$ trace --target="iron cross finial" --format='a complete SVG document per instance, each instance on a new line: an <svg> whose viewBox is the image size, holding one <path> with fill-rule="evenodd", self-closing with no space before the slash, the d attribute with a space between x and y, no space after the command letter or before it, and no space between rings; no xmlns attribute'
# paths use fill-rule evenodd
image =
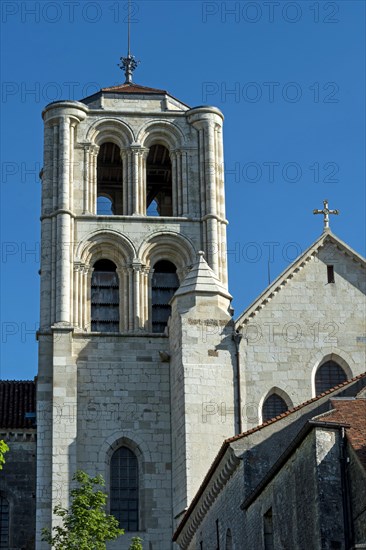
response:
<svg viewBox="0 0 366 550"><path fill-rule="evenodd" d="M326 198L323 202L324 207L322 210L316 209L313 210L313 214L323 214L324 218L324 231L329 229L329 214L339 215L340 211L338 210L330 210L328 206L328 201Z"/></svg>

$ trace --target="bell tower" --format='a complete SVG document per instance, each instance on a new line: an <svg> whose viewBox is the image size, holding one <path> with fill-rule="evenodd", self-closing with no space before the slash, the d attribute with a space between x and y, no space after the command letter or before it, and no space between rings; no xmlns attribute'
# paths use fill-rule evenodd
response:
<svg viewBox="0 0 366 550"><path fill-rule="evenodd" d="M44 108L44 167L42 173L42 201L41 318L39 334L37 496L37 549L47 548L41 541L41 527L57 525L51 511L58 502L67 507L72 474L78 469L105 476L111 513L118 517L127 534L118 541L118 548L128 548L131 534L140 534L148 548L170 549L174 518L189 502L190 496L201 479L201 470L186 483L187 472L195 469L195 451L200 447L200 434L209 433L207 462L231 427L212 421L209 428L202 420L202 402L233 401L231 354L229 343L220 345L226 358L223 367L215 347L226 341L224 332L231 322L227 286L225 205L223 171L222 113L215 107L202 106L193 109L163 90L137 85L129 77L124 84L106 88L80 101L58 101ZM200 377L210 381L201 394L189 371L193 361ZM207 319L218 320L218 331L208 328L209 338L200 330ZM214 382L218 370L229 379L225 388ZM186 396L196 401L193 409L187 405ZM192 415L187 432L185 414ZM191 431L196 419L202 428Z"/></svg>

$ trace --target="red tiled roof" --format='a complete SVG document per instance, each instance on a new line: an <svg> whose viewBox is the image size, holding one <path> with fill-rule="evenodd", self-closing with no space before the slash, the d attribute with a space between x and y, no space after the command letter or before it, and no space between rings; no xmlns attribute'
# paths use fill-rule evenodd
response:
<svg viewBox="0 0 366 550"><path fill-rule="evenodd" d="M330 400L333 409L324 415L319 416L317 420L321 422L323 418L327 423L335 423L348 424L350 428L346 428L347 437L364 467L366 469L366 398L345 398L339 399L335 398Z"/></svg>
<svg viewBox="0 0 366 550"><path fill-rule="evenodd" d="M332 388L322 393L311 399L304 402L297 406L290 409L274 418L267 421L262 424L248 430L248 431L226 439L223 443L219 451L211 465L204 479L186 511L173 536L173 541L176 541L179 535L187 521L190 515L200 498L213 475L219 463L225 454L231 443L246 437L288 416L312 403L317 401L326 396L347 386L357 381L366 377L366 372L363 373Z"/></svg>
<svg viewBox="0 0 366 550"><path fill-rule="evenodd" d="M129 93L152 94L167 94L167 91L159 89L152 88L140 85L133 83L126 83L120 84L115 86L103 88L102 87L101 91L106 92Z"/></svg>
<svg viewBox="0 0 366 550"><path fill-rule="evenodd" d="M36 385L34 381L7 381L0 381L0 429L15 429L34 428L34 421L31 419L26 419L24 414L31 412L35 412L36 408Z"/></svg>
<svg viewBox="0 0 366 550"><path fill-rule="evenodd" d="M326 396L359 379L366 377L366 372L365 372L351 379L345 381L308 400L304 402L297 406L291 408L277 416L241 434L232 437L225 440L225 442L231 443L239 439L243 438L252 433L260 430L266 426L291 414L320 399L325 396Z"/></svg>

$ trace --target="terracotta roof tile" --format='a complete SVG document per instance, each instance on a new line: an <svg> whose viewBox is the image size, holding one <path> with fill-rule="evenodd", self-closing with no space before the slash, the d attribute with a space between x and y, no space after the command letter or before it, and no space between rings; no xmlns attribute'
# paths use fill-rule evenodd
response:
<svg viewBox="0 0 366 550"><path fill-rule="evenodd" d="M353 382L366 376L366 372L335 386L324 392L304 402L297 406L293 407L289 409L283 413L241 434L232 437L225 440L226 442L230 443L239 439L243 438L252 433L260 430L266 426L275 422L285 417L290 415L295 412L316 401Z"/></svg>
<svg viewBox="0 0 366 550"><path fill-rule="evenodd" d="M129 93L135 93L144 94L142 93L151 94L167 94L167 91L159 89L152 88L140 85L133 83L125 83L114 86L104 88L100 91L106 92Z"/></svg>
<svg viewBox="0 0 366 550"><path fill-rule="evenodd" d="M342 389L353 383L366 377L366 372L363 373L332 388L322 393L311 399L304 402L297 406L292 408L278 416L263 423L245 432L232 437L225 440L210 467L198 490L192 500L175 532L172 540L176 541L179 535L200 498L213 475L218 465L231 443L246 437L288 416L312 403L317 401L324 397Z"/></svg>
<svg viewBox="0 0 366 550"><path fill-rule="evenodd" d="M320 422L323 417L326 422L330 422L347 424L351 427L346 428L347 437L364 467L366 470L366 398L360 398L348 399L344 398L340 399L335 398L330 400L333 409L325 415L321 415L316 419Z"/></svg>
<svg viewBox="0 0 366 550"><path fill-rule="evenodd" d="M34 381L10 381L0 381L0 429L15 429L34 428L34 423L32 419L26 419L25 414L29 412L35 412L36 408L36 385Z"/></svg>

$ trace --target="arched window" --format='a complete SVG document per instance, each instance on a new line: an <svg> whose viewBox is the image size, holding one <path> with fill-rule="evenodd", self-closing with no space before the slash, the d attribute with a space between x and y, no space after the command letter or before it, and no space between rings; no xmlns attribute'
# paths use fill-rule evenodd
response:
<svg viewBox="0 0 366 550"><path fill-rule="evenodd" d="M97 160L97 215L123 215L122 163L119 146L111 142L101 144ZM107 207L106 201L111 201Z"/></svg>
<svg viewBox="0 0 366 550"><path fill-rule="evenodd" d="M288 407L284 399L275 393L273 393L267 397L263 404L262 413L262 418L263 422L271 419L287 411Z"/></svg>
<svg viewBox="0 0 366 550"><path fill-rule="evenodd" d="M226 541L225 550L232 550L233 548L232 536L231 531L230 529L227 529L226 536Z"/></svg>
<svg viewBox="0 0 366 550"><path fill-rule="evenodd" d="M128 447L119 447L113 454L111 459L110 472L111 488L110 492L111 514L117 518L121 527L128 531L138 531L139 527L139 493L138 470L138 462L134 453Z"/></svg>
<svg viewBox="0 0 366 550"><path fill-rule="evenodd" d="M316 396L335 386L346 381L347 379L346 373L344 371L335 361L329 360L319 367L316 373L315 380L315 384Z"/></svg>
<svg viewBox="0 0 366 550"><path fill-rule="evenodd" d="M9 503L7 499L0 495L0 548L8 549L9 545Z"/></svg>
<svg viewBox="0 0 366 550"><path fill-rule="evenodd" d="M267 550L274 550L274 540L273 525L273 521L272 508L271 508L264 514L263 519L263 525L264 545L264 549Z"/></svg>
<svg viewBox="0 0 366 550"><path fill-rule="evenodd" d="M98 261L94 264L91 282L91 330L102 332L119 332L119 283L118 276L116 272L116 265L110 260L103 259Z"/></svg>
<svg viewBox="0 0 366 550"><path fill-rule="evenodd" d="M171 312L171 308L169 302L180 285L176 272L176 268L174 264L166 260L162 260L157 262L154 266L154 272L152 280L152 330L157 333L164 332L166 326Z"/></svg>
<svg viewBox="0 0 366 550"><path fill-rule="evenodd" d="M169 152L167 148L159 144L151 145L146 163L146 207L147 215L169 216L173 216L172 197L172 167ZM155 205L152 205L153 201L155 201Z"/></svg>

